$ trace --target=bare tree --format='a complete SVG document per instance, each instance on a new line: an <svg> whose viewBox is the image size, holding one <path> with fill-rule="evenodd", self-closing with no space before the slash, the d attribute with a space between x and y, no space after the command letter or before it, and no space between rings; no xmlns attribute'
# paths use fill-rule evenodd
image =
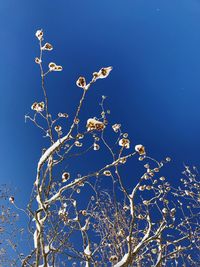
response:
<svg viewBox="0 0 200 267"><path fill-rule="evenodd" d="M53 72L62 70L62 66L58 65L53 62L49 63L47 72L43 64L43 54L53 49L51 43L44 43L43 30L37 30L36 35L39 42L40 54L35 60L40 69L41 79L41 85L44 95L44 100L32 104L33 115L26 115L26 119L32 121L42 132L45 138L49 140L49 145L43 149L37 165L37 169L33 192L27 210L30 220L29 227L33 241L32 249L28 255L20 258L21 266L113 266L117 267L126 266L195 266L200 263L199 256L199 209L200 197L198 175L191 172L187 166L185 173L186 179L182 180L184 186L176 188L172 185L160 174L163 166L170 161L169 157L159 162L148 155L144 146L140 144L133 145L129 138L127 133L123 132L121 124L109 122L109 112L105 108L106 97L102 95L99 114L95 117L88 117L85 122L80 119L82 107L88 92L94 83L110 74L112 67L105 67L94 73L88 83L84 77L79 77L76 83L82 90L81 98L71 122L68 114L59 112L57 117L53 117L50 112L45 81L46 77ZM88 159L103 151L109 156L108 162L92 171L81 175L75 164L66 165L70 162L75 161L87 154ZM130 160L142 166L141 176L137 177L131 172L126 173L126 163ZM126 186L126 179L133 179L133 186Z"/></svg>
<svg viewBox="0 0 200 267"><path fill-rule="evenodd" d="M16 261L13 257L13 253L12 248L16 250L17 249L17 245L16 241L19 237L18 233L22 230L18 228L17 223L19 216L19 214L14 211L12 211L12 207L10 206L9 201L13 206L14 202L14 198L15 197L11 196L11 191L8 185L4 184L0 185L0 266L16 266Z"/></svg>

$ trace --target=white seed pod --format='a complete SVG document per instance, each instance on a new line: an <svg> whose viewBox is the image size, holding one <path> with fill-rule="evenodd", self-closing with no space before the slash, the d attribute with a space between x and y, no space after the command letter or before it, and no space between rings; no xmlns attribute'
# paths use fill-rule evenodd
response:
<svg viewBox="0 0 200 267"><path fill-rule="evenodd" d="M112 127L113 131L117 133L120 129L121 125L122 124L116 124L112 125Z"/></svg>
<svg viewBox="0 0 200 267"><path fill-rule="evenodd" d="M96 151L100 149L100 146L98 144L94 143L93 145L93 149Z"/></svg>
<svg viewBox="0 0 200 267"><path fill-rule="evenodd" d="M70 177L70 173L68 172L64 172L62 175L62 182L66 182Z"/></svg>
<svg viewBox="0 0 200 267"><path fill-rule="evenodd" d="M130 147L130 143L129 139L125 138L123 138L119 140L119 145L126 148L127 149L131 148Z"/></svg>
<svg viewBox="0 0 200 267"><path fill-rule="evenodd" d="M43 47L40 49L45 50L51 51L52 49L53 51L53 46L49 43L45 43Z"/></svg>
<svg viewBox="0 0 200 267"><path fill-rule="evenodd" d="M168 209L167 208L163 208L162 211L163 214L167 214L168 213Z"/></svg>
<svg viewBox="0 0 200 267"><path fill-rule="evenodd" d="M54 128L56 132L60 132L62 129L63 128L59 125L55 126Z"/></svg>
<svg viewBox="0 0 200 267"><path fill-rule="evenodd" d="M43 36L43 31L41 30L37 30L35 34L35 36L39 39L37 40L42 40Z"/></svg>
<svg viewBox="0 0 200 267"><path fill-rule="evenodd" d="M14 196L10 196L9 199L10 203L14 204L14 199L15 201Z"/></svg>
<svg viewBox="0 0 200 267"><path fill-rule="evenodd" d="M102 79L108 77L108 76L113 68L110 66L111 67L107 67L100 69L101 70L97 73L98 72L93 73L93 77L96 79Z"/></svg>
<svg viewBox="0 0 200 267"><path fill-rule="evenodd" d="M86 89L86 84L87 86L86 81L87 80L83 77L79 77L77 81L76 80L76 85L81 88Z"/></svg>
<svg viewBox="0 0 200 267"><path fill-rule="evenodd" d="M143 145L140 144L135 146L135 151L139 153L139 155L145 155L146 154L145 149Z"/></svg>
<svg viewBox="0 0 200 267"><path fill-rule="evenodd" d="M110 171L108 170L106 170L102 173L106 176L111 176L112 175Z"/></svg>

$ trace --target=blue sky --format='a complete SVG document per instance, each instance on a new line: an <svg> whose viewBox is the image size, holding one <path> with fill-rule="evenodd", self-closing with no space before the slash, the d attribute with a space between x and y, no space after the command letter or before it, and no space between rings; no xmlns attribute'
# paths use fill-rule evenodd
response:
<svg viewBox="0 0 200 267"><path fill-rule="evenodd" d="M39 130L29 123L24 124L24 115L30 112L32 102L42 100L42 94L38 66L34 63L34 59L38 54L38 44L34 35L37 29L44 28L45 40L53 44L55 49L50 53L46 55L46 63L54 61L63 66L63 73L54 73L47 79L48 93L53 115L60 111L72 114L81 94L80 89L76 87L75 82L79 75L83 75L89 80L92 73L104 66L113 66L113 70L108 79L101 81L92 88L89 94L87 103L83 110L83 117L95 116L98 109L98 103L103 95L108 96L107 106L111 111L111 121L121 123L124 130L128 132L133 144L140 143L144 144L149 154L160 160L170 155L172 162L166 167L166 172L170 179L176 180L180 177L184 162L198 167L200 162L199 156L200 146L200 107L199 103L200 95L200 2L196 0L174 0L162 1L158 0L96 1L92 0L78 1L71 0L49 1L2 0L0 4L0 24L1 40L0 44L1 58L0 71L1 75L0 84L0 113L1 129L0 133L1 147L0 160L1 164L0 183L7 183L17 188L20 195L19 204L25 205L35 178L36 166L44 141Z"/></svg>

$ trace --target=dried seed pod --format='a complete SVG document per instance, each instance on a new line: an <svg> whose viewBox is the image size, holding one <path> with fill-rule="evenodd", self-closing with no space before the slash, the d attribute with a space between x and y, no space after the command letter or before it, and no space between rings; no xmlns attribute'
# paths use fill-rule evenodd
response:
<svg viewBox="0 0 200 267"><path fill-rule="evenodd" d="M100 131L104 130L105 126L104 123L93 118L93 119L91 118L87 120L87 126L86 124L87 131L91 131L95 130Z"/></svg>
<svg viewBox="0 0 200 267"><path fill-rule="evenodd" d="M126 148L127 149L131 148L130 147L130 143L129 139L125 138L123 138L119 140L119 145Z"/></svg>
<svg viewBox="0 0 200 267"><path fill-rule="evenodd" d="M9 199L10 203L14 204L14 199L15 201L14 196L10 196Z"/></svg>
<svg viewBox="0 0 200 267"><path fill-rule="evenodd" d="M106 170L102 173L106 176L111 176L112 175L110 171L108 170Z"/></svg>
<svg viewBox="0 0 200 267"><path fill-rule="evenodd" d="M77 86L84 89L86 88L86 81L84 77L79 77L76 83Z"/></svg>
<svg viewBox="0 0 200 267"><path fill-rule="evenodd" d="M43 36L43 31L41 30L37 30L35 34L35 36L39 39L37 40L42 40Z"/></svg>
<svg viewBox="0 0 200 267"><path fill-rule="evenodd" d="M76 142L74 143L76 147L82 147L83 144L77 140L78 141L74 141Z"/></svg>
<svg viewBox="0 0 200 267"><path fill-rule="evenodd" d="M37 56L35 59L35 63L38 64L40 64L42 62L41 59L40 60Z"/></svg>
<svg viewBox="0 0 200 267"><path fill-rule="evenodd" d="M82 210L82 212L81 212L83 216L86 216L87 215L87 211L86 210Z"/></svg>
<svg viewBox="0 0 200 267"><path fill-rule="evenodd" d="M55 67L54 71L62 71L63 69L63 67L59 65Z"/></svg>
<svg viewBox="0 0 200 267"><path fill-rule="evenodd" d="M70 116L66 113L63 113L59 112L58 115L59 118L68 118Z"/></svg>
<svg viewBox="0 0 200 267"><path fill-rule="evenodd" d="M31 107L31 109L37 112L41 112L44 111L45 104L43 103L45 102L41 102L37 103L39 102L34 102Z"/></svg>
<svg viewBox="0 0 200 267"><path fill-rule="evenodd" d="M62 175L62 182L66 182L70 177L70 173L68 172L64 172Z"/></svg>
<svg viewBox="0 0 200 267"><path fill-rule="evenodd" d="M63 66L57 65L53 62L51 62L50 64L49 62L48 68L49 66L49 71L62 71L63 68L61 67Z"/></svg>
<svg viewBox="0 0 200 267"><path fill-rule="evenodd" d="M50 71L53 71L55 69L56 65L54 62L50 62L48 66Z"/></svg>
<svg viewBox="0 0 200 267"><path fill-rule="evenodd" d="M59 125L56 125L58 126L54 126L56 127L54 128L56 132L60 132L62 129L63 128Z"/></svg>
<svg viewBox="0 0 200 267"><path fill-rule="evenodd" d="M45 50L51 51L52 49L53 51L53 46L49 43L45 43L43 47L40 49Z"/></svg>
<svg viewBox="0 0 200 267"><path fill-rule="evenodd" d="M98 79L102 79L107 77L111 71L112 69L111 65L110 67L101 68L99 71L100 72L94 72L93 75L93 81L96 81Z"/></svg>
<svg viewBox="0 0 200 267"><path fill-rule="evenodd" d="M145 149L143 145L140 144L135 146L135 151L139 153L139 155L145 155L146 154Z"/></svg>
<svg viewBox="0 0 200 267"><path fill-rule="evenodd" d="M116 133L120 130L121 124L115 124L111 126L113 127L111 128L115 131L113 132L117 132Z"/></svg>
<svg viewBox="0 0 200 267"><path fill-rule="evenodd" d="M100 146L98 144L94 143L93 148L95 151L100 149Z"/></svg>

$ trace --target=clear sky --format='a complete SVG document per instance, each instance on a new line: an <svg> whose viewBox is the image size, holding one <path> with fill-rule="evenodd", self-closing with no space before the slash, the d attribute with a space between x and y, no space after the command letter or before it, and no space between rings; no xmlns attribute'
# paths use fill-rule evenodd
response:
<svg viewBox="0 0 200 267"><path fill-rule="evenodd" d="M0 0L0 31L1 35L0 50L1 57L0 72L0 116L1 128L0 135L1 149L0 160L1 164L0 173L0 183L12 184L20 194L19 204L25 205L35 178L36 166L44 141L39 130L29 123L24 124L24 115L30 112L30 107L34 101L42 101L42 94L38 66L34 63L34 59L38 54L38 44L35 35L36 30L42 28L45 35L45 40L53 44L55 49L50 53L46 55L46 62L54 61L63 66L63 73L53 73L48 79L47 83L51 109L53 114L62 111L72 114L81 94L80 89L76 87L75 82L79 75L84 75L88 80L92 73L105 66L113 66L113 70L108 79L98 82L91 90L87 104L82 112L84 118L96 115L101 95L108 96L107 106L111 111L111 120L122 124L124 129L128 132L133 144L142 143L150 154L159 160L169 155L172 160L166 171L170 178L176 180L180 177L183 166L183 162L199 166L200 134L200 0L169 0L165 1L157 0L103 0L99 1L89 0L60 0L56 1L38 0Z"/></svg>

